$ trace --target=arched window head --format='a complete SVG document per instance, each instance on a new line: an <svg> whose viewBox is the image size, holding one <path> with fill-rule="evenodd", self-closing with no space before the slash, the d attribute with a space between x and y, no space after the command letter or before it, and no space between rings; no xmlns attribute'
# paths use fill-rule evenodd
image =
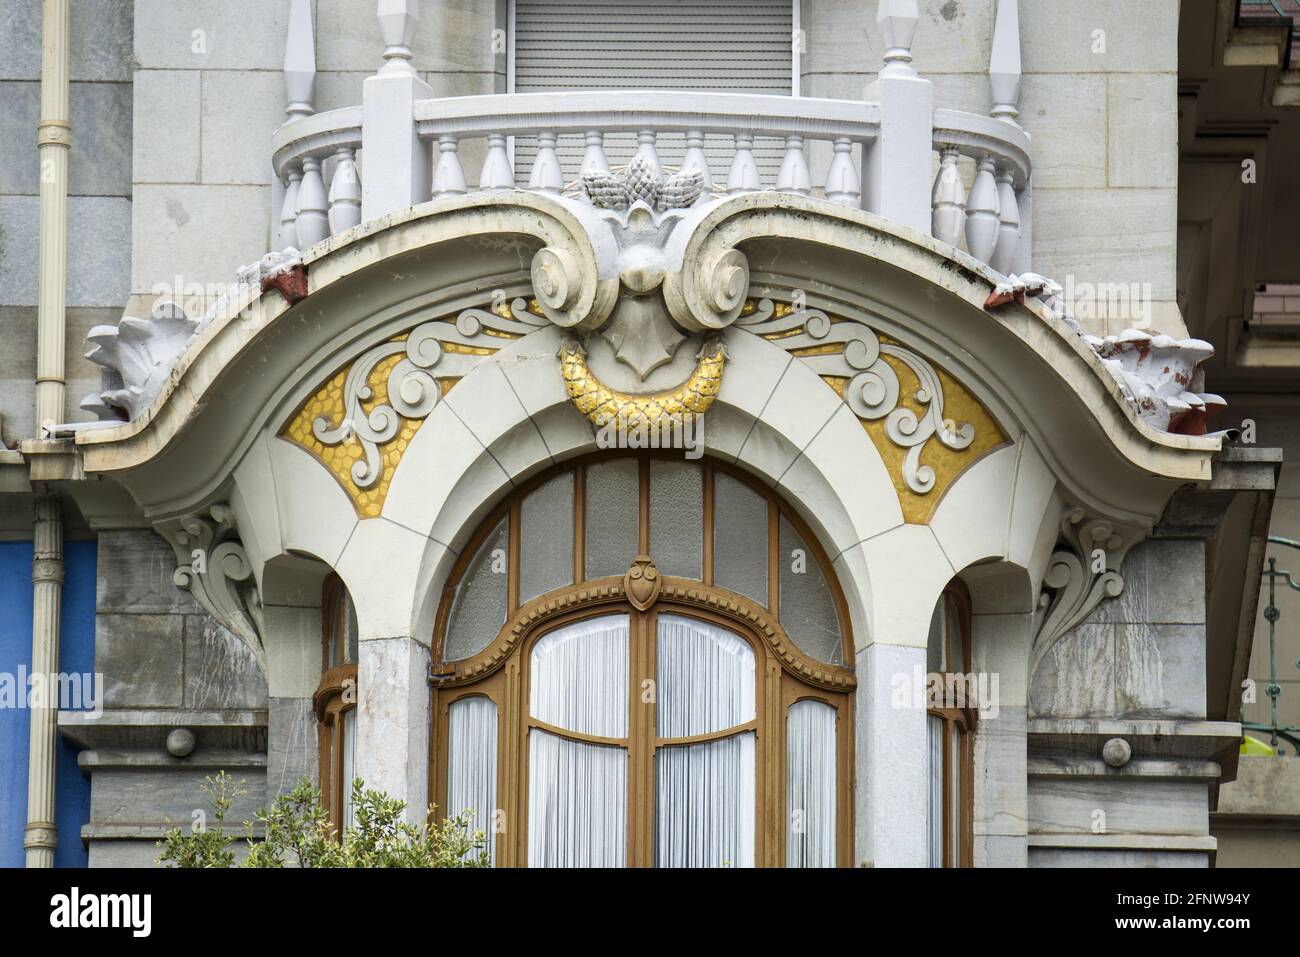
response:
<svg viewBox="0 0 1300 957"><path fill-rule="evenodd" d="M472 537L442 594L435 633L432 788L442 818L472 812L475 826L488 833L494 863L535 866L829 866L849 864L851 855L852 647L842 598L825 555L801 521L759 483L713 462L651 457L593 458L537 478L497 508Z"/></svg>
<svg viewBox="0 0 1300 957"><path fill-rule="evenodd" d="M929 863L931 867L965 867L973 865L972 813L973 769L972 732L974 727L976 702L966 698L971 685L964 677L971 674L970 606L968 594L958 581L946 588L932 614L927 651L927 708L929 777L928 822Z"/></svg>
<svg viewBox="0 0 1300 957"><path fill-rule="evenodd" d="M312 700L318 720L320 785L323 802L336 826L342 830L351 823L351 781L355 777L356 735L356 701L358 646L358 629L356 611L350 595L336 574L326 577L322 590L321 680Z"/></svg>

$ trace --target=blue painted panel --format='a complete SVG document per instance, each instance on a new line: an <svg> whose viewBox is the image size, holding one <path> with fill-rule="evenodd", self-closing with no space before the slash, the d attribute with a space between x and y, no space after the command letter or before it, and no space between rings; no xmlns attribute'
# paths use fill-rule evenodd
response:
<svg viewBox="0 0 1300 957"><path fill-rule="evenodd" d="M31 570L33 547L31 542L0 542L0 694L16 697L0 699L0 719L0 866L19 867L24 865L23 832L26 816L29 713L25 705L25 689L16 686L20 667L27 675L31 662L32 593ZM62 601L60 671L93 674L96 559L96 542L76 541L65 545L65 582ZM56 819L59 835L55 858L58 866L86 866L87 855L80 839L80 829L89 819L89 783L76 766L76 751L60 740L57 757Z"/></svg>

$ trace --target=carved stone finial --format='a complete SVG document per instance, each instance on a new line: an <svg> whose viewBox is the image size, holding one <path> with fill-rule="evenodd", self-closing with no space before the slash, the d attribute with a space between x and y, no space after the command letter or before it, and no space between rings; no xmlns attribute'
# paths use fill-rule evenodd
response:
<svg viewBox="0 0 1300 957"><path fill-rule="evenodd" d="M624 590L630 604L639 611L646 611L653 605L660 595L662 584L662 579L654 562L648 555L640 554L634 560L623 580Z"/></svg>

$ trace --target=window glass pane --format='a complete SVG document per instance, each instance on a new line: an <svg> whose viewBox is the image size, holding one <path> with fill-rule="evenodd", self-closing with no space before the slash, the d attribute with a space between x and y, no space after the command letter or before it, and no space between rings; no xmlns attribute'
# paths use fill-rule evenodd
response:
<svg viewBox="0 0 1300 957"><path fill-rule="evenodd" d="M714 581L717 586L740 593L766 607L768 603L768 502L738 479L715 471L713 515L714 531Z"/></svg>
<svg viewBox="0 0 1300 957"><path fill-rule="evenodd" d="M499 633L506 620L508 595L508 517L504 516L483 542L457 587L453 601L443 658L449 662L466 658L484 649Z"/></svg>
<svg viewBox="0 0 1300 957"><path fill-rule="evenodd" d="M656 792L656 835L655 864L660 867L754 867L755 860L755 734L747 733L692 745L660 747L655 754Z"/></svg>
<svg viewBox="0 0 1300 957"><path fill-rule="evenodd" d="M344 663L356 663L358 659L358 633L359 629L355 606L348 592L344 590L343 594L344 614L343 618L344 638Z"/></svg>
<svg viewBox="0 0 1300 957"><path fill-rule="evenodd" d="M943 801L944 785L943 742L945 731L945 721L936 715L927 715L929 754L928 766L929 776L929 794L927 819L928 829L929 867L944 867L943 846Z"/></svg>
<svg viewBox="0 0 1300 957"><path fill-rule="evenodd" d="M528 495L521 504L521 529L520 604L526 602L556 588L571 584L573 579L573 472L566 472L549 481Z"/></svg>
<svg viewBox="0 0 1300 957"><path fill-rule="evenodd" d="M570 731L604 737L623 738L627 734L629 628L627 615L613 615L574 623L551 632L534 644L531 656L530 685L531 715L540 721Z"/></svg>
<svg viewBox="0 0 1300 957"><path fill-rule="evenodd" d="M342 805L343 829L351 827L354 822L352 799L352 783L355 775L356 727L356 708L351 708L341 713L343 745L342 766Z"/></svg>
<svg viewBox="0 0 1300 957"><path fill-rule="evenodd" d="M836 808L836 709L824 702L807 699L794 703L789 709L787 727L787 811L788 818L787 867L831 867L835 866Z"/></svg>
<svg viewBox="0 0 1300 957"><path fill-rule="evenodd" d="M946 651L946 599L942 596L935 606L930 623L927 648L927 673L940 674L945 671Z"/></svg>
<svg viewBox="0 0 1300 957"><path fill-rule="evenodd" d="M637 460L625 459L587 466L585 482L586 575L588 579L614 575L622 576L628 570L638 551L639 507L639 466Z"/></svg>
<svg viewBox="0 0 1300 957"><path fill-rule="evenodd" d="M842 645L837 614L830 588L814 555L788 520L783 515L780 520L780 605L779 610L781 623L796 645L807 654L821 661L837 664L843 664Z"/></svg>
<svg viewBox="0 0 1300 957"><path fill-rule="evenodd" d="M673 615L659 615L656 690L656 724L659 737L681 737L719 731L753 720L755 716L755 655L749 643L727 630L701 621Z"/></svg>
<svg viewBox="0 0 1300 957"><path fill-rule="evenodd" d="M650 553L661 573L684 578L702 579L703 503L702 470L698 464L683 461L654 459L650 464Z"/></svg>
<svg viewBox="0 0 1300 957"><path fill-rule="evenodd" d="M447 808L439 809L443 818L453 818L467 812L472 815L468 829L483 831L487 837L487 851L490 862L495 863L494 812L496 806L497 740L498 713L496 703L482 695L458 699L450 705L448 729L448 787Z"/></svg>
<svg viewBox="0 0 1300 957"><path fill-rule="evenodd" d="M528 864L532 867L621 867L626 865L627 751L623 748L597 745L565 739L534 728L529 731L529 783Z"/></svg>

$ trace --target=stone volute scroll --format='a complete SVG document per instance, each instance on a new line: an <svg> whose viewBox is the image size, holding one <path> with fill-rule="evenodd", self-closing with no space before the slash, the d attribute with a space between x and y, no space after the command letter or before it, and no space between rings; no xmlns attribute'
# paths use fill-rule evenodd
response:
<svg viewBox="0 0 1300 957"><path fill-rule="evenodd" d="M178 564L172 580L178 587L188 590L205 610L250 648L265 675L267 667L266 654L263 640L264 622L261 599L253 574L252 564L238 535L233 512L227 504L214 504L204 513L189 515L168 527L159 529L176 554Z"/></svg>

